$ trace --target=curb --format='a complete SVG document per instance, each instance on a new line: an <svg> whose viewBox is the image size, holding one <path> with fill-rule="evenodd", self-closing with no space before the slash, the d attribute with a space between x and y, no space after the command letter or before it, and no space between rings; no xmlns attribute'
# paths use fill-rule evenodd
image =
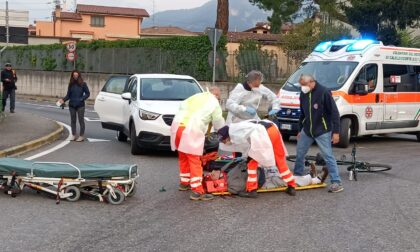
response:
<svg viewBox="0 0 420 252"><path fill-rule="evenodd" d="M34 150L52 142L59 138L64 129L64 127L56 122L54 121L57 125L58 129L51 133L45 136L28 142L23 144L6 149L2 151L0 151L0 158L3 157L15 156Z"/></svg>

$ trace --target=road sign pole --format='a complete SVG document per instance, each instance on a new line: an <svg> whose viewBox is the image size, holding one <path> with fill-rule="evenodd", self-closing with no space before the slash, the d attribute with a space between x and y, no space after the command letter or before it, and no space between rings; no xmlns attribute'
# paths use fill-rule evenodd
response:
<svg viewBox="0 0 420 252"><path fill-rule="evenodd" d="M216 34L217 30L215 27L214 31L214 35L213 52L213 71L212 84L215 85L216 71L216 53L217 43L216 39L217 41L217 37Z"/></svg>

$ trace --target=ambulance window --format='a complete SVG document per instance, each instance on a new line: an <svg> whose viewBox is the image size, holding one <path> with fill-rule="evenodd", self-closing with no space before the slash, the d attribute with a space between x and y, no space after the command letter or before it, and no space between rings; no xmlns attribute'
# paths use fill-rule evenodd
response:
<svg viewBox="0 0 420 252"><path fill-rule="evenodd" d="M384 92L411 92L416 91L418 79L413 67L408 65L399 65L383 64L384 86Z"/></svg>
<svg viewBox="0 0 420 252"><path fill-rule="evenodd" d="M377 64L367 64L369 65L365 65L360 71L358 75L355 80L355 82L358 82L367 83L369 87L369 92L373 92L376 88L378 76L378 68Z"/></svg>

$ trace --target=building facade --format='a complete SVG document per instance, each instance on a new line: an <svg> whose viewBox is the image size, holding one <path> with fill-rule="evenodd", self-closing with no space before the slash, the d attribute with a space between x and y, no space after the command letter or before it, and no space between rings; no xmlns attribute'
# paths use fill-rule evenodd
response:
<svg viewBox="0 0 420 252"><path fill-rule="evenodd" d="M78 4L75 12L65 12L58 8L53 12L53 21L36 21L36 36L43 37L70 37L82 40L116 40L140 38L142 20L150 16L145 9L133 8L111 7L106 6L86 5Z"/></svg>
<svg viewBox="0 0 420 252"><path fill-rule="evenodd" d="M9 44L11 45L28 44L28 36L29 16L29 12L25 11L9 10ZM6 15L6 10L0 10L0 25L0 44L2 45L6 43L6 23L5 19Z"/></svg>

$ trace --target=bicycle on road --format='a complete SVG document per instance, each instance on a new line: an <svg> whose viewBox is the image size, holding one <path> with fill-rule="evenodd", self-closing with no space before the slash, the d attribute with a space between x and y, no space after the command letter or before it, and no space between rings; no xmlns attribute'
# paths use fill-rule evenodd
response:
<svg viewBox="0 0 420 252"><path fill-rule="evenodd" d="M357 181L359 171L360 172L371 172L369 173L387 171L392 169L392 166L385 164L376 163L372 163L361 161L356 160L356 144L354 144L351 154L351 160L345 160L347 159L345 155L342 156L341 159L337 159L337 165L342 166L347 166L347 171L349 171L349 179ZM319 166L325 166L326 164L321 154L319 152L316 156L310 155L305 156L305 165L308 166L312 163ZM287 157L287 161L296 162L296 155L291 155Z"/></svg>

